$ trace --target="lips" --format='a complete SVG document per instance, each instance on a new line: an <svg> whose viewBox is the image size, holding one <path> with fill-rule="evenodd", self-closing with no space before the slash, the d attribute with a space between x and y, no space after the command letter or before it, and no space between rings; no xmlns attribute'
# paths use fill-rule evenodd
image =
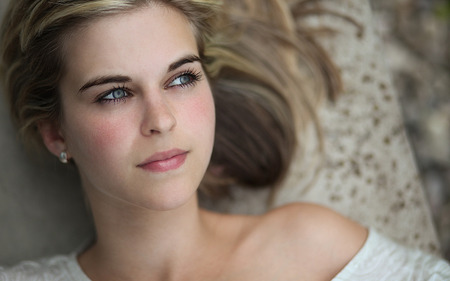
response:
<svg viewBox="0 0 450 281"><path fill-rule="evenodd" d="M183 165L186 159L188 152L180 149L174 149L168 151L156 153L141 163L136 166L138 167L151 172L166 172L171 170L175 170Z"/></svg>

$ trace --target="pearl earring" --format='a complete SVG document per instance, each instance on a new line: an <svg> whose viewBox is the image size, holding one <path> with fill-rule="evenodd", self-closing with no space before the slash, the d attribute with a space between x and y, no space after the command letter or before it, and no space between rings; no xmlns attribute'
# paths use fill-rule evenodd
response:
<svg viewBox="0 0 450 281"><path fill-rule="evenodd" d="M67 154L65 151L62 151L60 154L59 158L60 162L65 164L68 163L68 159Z"/></svg>

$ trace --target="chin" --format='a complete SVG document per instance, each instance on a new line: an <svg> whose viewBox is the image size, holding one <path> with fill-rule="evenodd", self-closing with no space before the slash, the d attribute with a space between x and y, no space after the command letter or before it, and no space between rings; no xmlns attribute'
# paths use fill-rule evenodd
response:
<svg viewBox="0 0 450 281"><path fill-rule="evenodd" d="M191 191L185 190L180 190L176 191L168 189L156 193L152 193L151 195L147 197L147 201L144 196L142 201L136 204L146 209L156 211L169 211L178 209L188 205L197 204L197 197L196 190Z"/></svg>

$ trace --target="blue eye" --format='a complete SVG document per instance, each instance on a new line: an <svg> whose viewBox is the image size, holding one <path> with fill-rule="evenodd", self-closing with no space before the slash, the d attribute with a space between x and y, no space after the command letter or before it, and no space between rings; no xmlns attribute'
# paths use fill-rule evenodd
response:
<svg viewBox="0 0 450 281"><path fill-rule="evenodd" d="M115 88L107 92L99 98L98 98L97 102L101 103L114 102L118 102L126 99L129 95L128 91L125 88L121 87L119 88Z"/></svg>
<svg viewBox="0 0 450 281"><path fill-rule="evenodd" d="M104 100L111 100L120 99L125 97L128 96L128 95L124 89L122 88L119 88L112 90L109 94L101 98Z"/></svg>
<svg viewBox="0 0 450 281"><path fill-rule="evenodd" d="M175 87L185 87L190 86L194 84L199 81L200 81L201 77L201 73L199 72L194 72L189 70L176 77L168 84L166 88Z"/></svg>
<svg viewBox="0 0 450 281"><path fill-rule="evenodd" d="M186 75L183 75L178 77L169 84L169 87L174 86L187 84L191 82L192 78L190 76Z"/></svg>

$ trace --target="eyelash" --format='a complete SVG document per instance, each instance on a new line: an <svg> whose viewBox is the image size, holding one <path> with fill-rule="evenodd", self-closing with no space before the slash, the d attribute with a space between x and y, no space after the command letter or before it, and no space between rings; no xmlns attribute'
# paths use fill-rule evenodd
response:
<svg viewBox="0 0 450 281"><path fill-rule="evenodd" d="M195 71L191 69L186 70L182 72L183 73L178 74L172 79L170 81L164 88L166 90L175 87L185 88L188 87L193 86L202 79L202 75L200 71ZM103 93L97 98L95 102L102 104L112 103L117 104L115 103L125 102L127 98L131 97L131 90L123 85L118 87L114 87L111 89ZM105 99L105 97L111 94L117 90L123 90L125 93L127 95L121 98L113 99ZM180 78L184 76L190 76L190 81L182 84L170 86L175 80Z"/></svg>

